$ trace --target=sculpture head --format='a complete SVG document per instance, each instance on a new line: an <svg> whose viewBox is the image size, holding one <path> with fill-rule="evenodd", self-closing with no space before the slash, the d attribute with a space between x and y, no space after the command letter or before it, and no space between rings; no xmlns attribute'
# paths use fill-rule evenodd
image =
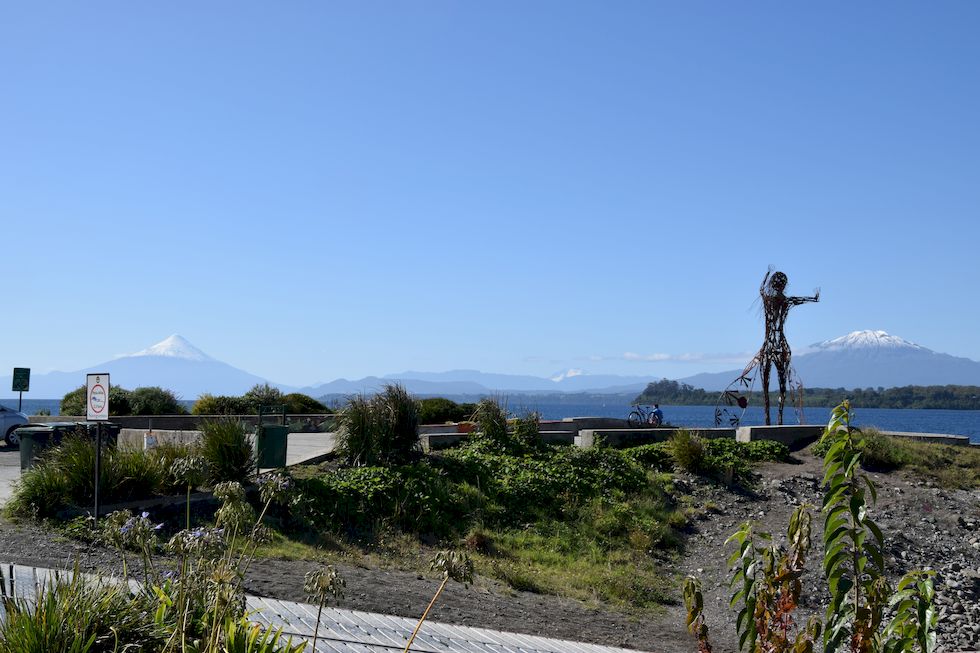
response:
<svg viewBox="0 0 980 653"><path fill-rule="evenodd" d="M786 274L780 271L775 271L770 277L768 283L768 289L770 292L779 293L783 292L788 283L788 278Z"/></svg>

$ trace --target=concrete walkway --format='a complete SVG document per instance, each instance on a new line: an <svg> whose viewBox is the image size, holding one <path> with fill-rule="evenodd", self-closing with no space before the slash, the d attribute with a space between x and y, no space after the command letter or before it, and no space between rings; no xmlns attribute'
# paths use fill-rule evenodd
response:
<svg viewBox="0 0 980 653"><path fill-rule="evenodd" d="M0 505L3 505L11 497L14 483L20 477L20 457L19 450L15 448L11 449L4 447L0 452Z"/></svg>
<svg viewBox="0 0 980 653"><path fill-rule="evenodd" d="M246 607L253 622L276 629L282 628L284 637L291 637L295 643L303 639L312 644L315 627L317 632L316 648L306 648L313 653L396 653L403 650L417 623L415 619L328 607L324 608L317 628L317 606L252 596L247 596ZM636 653L625 649L488 629L460 626L427 621L412 644L411 651L423 653ZM7 594L33 600L39 588L52 581L55 571L18 565L0 564L0 572ZM129 585L137 591L139 586L134 580ZM72 572L57 572L63 579ZM0 619L4 615L0 605Z"/></svg>

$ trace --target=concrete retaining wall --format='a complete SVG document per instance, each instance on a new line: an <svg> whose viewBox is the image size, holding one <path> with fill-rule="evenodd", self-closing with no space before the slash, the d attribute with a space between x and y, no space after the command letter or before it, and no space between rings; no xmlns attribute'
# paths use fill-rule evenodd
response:
<svg viewBox="0 0 980 653"><path fill-rule="evenodd" d="M737 428L736 438L738 442L746 443L757 440L768 440L780 442L786 445L791 449L799 449L818 439L824 430L824 426L818 425L778 425L774 426L746 426Z"/></svg>
<svg viewBox="0 0 980 653"><path fill-rule="evenodd" d="M196 430L156 430L150 431L142 429L125 428L120 430L118 441L118 448L132 450L149 449L162 444L185 445L194 445L201 439L201 432Z"/></svg>
<svg viewBox="0 0 980 653"><path fill-rule="evenodd" d="M576 446L587 448L593 446L600 441L606 446L617 448L622 448L665 441L678 429L671 427L661 427L657 428L647 428L583 429L575 439ZM727 428L708 428L689 431L693 434L710 439L721 438L735 439L735 429Z"/></svg>
<svg viewBox="0 0 980 653"><path fill-rule="evenodd" d="M957 435L909 432L881 431L882 434L890 436L906 438L918 441L958 446L968 446L971 444L968 436Z"/></svg>

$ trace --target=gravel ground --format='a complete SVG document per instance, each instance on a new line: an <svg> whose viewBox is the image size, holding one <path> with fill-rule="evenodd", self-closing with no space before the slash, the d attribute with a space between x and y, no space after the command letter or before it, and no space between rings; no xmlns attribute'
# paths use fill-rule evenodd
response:
<svg viewBox="0 0 980 653"><path fill-rule="evenodd" d="M886 534L886 563L895 580L910 568L929 567L936 570L940 620L939 650L948 652L980 650L980 491L946 491L902 473L872 475L879 485L879 503L872 513ZM468 589L451 583L430 616L432 620L660 652L692 651L695 647L683 627L684 611L678 589L677 602L654 614L632 615L562 598L514 591L493 580L481 578ZM761 477L755 494L737 494L692 476L680 476L677 487L696 498L695 505L712 505L693 525L684 553L675 562L678 578L690 573L702 577L708 623L716 653L735 652L734 612L728 608L726 559L731 549L723 543L742 520L758 519L761 529L784 534L790 513L801 502L820 504L820 461L804 452L798 455L801 464L767 464L759 469ZM434 577L408 571L339 564L349 590L338 606L417 618L439 584ZM0 521L0 561L58 568L69 566L77 559L84 569L121 573L121 566L115 552L71 541L39 526ZM305 600L302 590L303 576L314 564L304 561L257 560L248 572L247 588L250 593L288 600ZM820 518L816 515L814 544L804 588L821 588ZM821 615L828 597L823 589L804 593L799 621L815 611Z"/></svg>

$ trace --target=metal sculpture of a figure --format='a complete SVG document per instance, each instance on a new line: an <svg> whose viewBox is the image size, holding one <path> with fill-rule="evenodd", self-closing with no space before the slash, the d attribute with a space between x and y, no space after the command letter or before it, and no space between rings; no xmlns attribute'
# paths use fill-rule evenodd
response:
<svg viewBox="0 0 980 653"><path fill-rule="evenodd" d="M737 416L731 408L738 406L743 412L747 406L747 398L738 391L737 387L748 388L753 384L753 373L757 368L761 374L765 417L765 425L771 425L769 390L771 368L775 367L779 386L777 424L782 425L787 387L792 381L791 350L783 330L790 308L805 303L819 301L819 288L812 297L787 296L784 292L789 280L785 273L769 268L759 289L765 318L765 340L760 350L739 376L722 395L722 401L730 408L716 407L715 414L716 425L720 425L726 416L730 426L737 426L740 420L741 412ZM802 396L802 385L799 389Z"/></svg>

